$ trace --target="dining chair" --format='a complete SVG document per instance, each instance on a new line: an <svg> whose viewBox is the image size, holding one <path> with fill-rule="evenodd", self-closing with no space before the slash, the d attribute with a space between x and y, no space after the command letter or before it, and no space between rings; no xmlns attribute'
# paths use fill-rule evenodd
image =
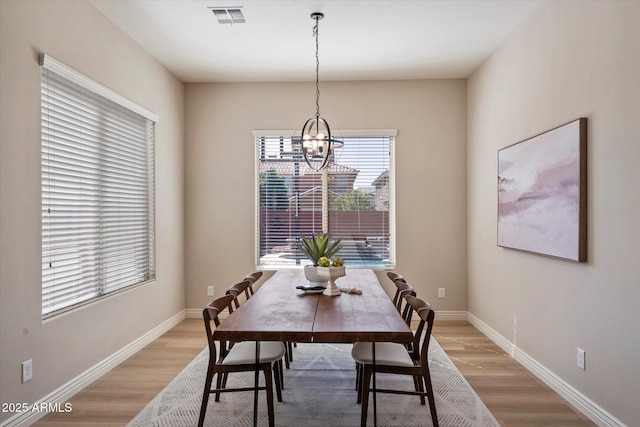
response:
<svg viewBox="0 0 640 427"><path fill-rule="evenodd" d="M285 352L286 350L285 358L286 368L288 369L290 368L290 364L293 360L293 347L297 347L297 342L285 341ZM253 295L255 292L253 288L253 284L263 276L263 272L258 271L245 276L244 281L248 281L250 284L248 288L250 295Z"/></svg>
<svg viewBox="0 0 640 427"><path fill-rule="evenodd" d="M263 274L260 270L252 273L245 276L244 281L248 281L249 285L248 289L250 296L254 295L255 291L253 287L253 284L260 279ZM285 358L286 368L288 369L290 368L290 364L293 360L293 347L297 347L297 342L285 341L285 352L286 350ZM250 298L248 294L247 299Z"/></svg>
<svg viewBox="0 0 640 427"><path fill-rule="evenodd" d="M244 281L235 284L230 287L225 293L234 296L232 307L232 310L234 306L236 310L240 305L239 295L244 294L246 302L251 296L249 289L251 284L249 280L245 279ZM292 355L291 357L292 350L290 342L284 342L285 348L285 358L284 358L287 369L290 369L290 361L292 361ZM226 385L227 376L223 374L223 387ZM236 343L230 343L229 346L232 347ZM259 272L260 276L263 273Z"/></svg>
<svg viewBox="0 0 640 427"><path fill-rule="evenodd" d="M253 287L253 284L260 279L264 272L258 271L255 272L247 275L243 280L245 281L249 281L250 285L249 286L249 291L250 295L254 295L255 291Z"/></svg>
<svg viewBox="0 0 640 427"><path fill-rule="evenodd" d="M387 275L390 280L395 283L396 279L397 280L405 281L404 277L401 274L393 272L389 271L391 272L387 272Z"/></svg>
<svg viewBox="0 0 640 427"><path fill-rule="evenodd" d="M252 341L238 343L228 350L225 341L220 341L217 346L213 336L212 322L216 327L220 325L219 314L227 308L231 309L233 295L229 294L213 301L204 308L203 315L208 342L209 352L209 360L198 425L199 427L203 426L210 394L216 394L215 401L219 401L220 393L246 391L255 391L255 387L230 388L221 387L221 375L236 372L254 372L256 368L255 355L256 343ZM258 387L258 390L266 390L269 422L270 427L274 427L273 376L275 384L278 403L282 401L281 373L282 369L280 362L284 355L284 345L280 342L260 341L259 369L263 371L265 379L265 387ZM217 385L215 389L211 389L213 378L217 375Z"/></svg>
<svg viewBox="0 0 640 427"><path fill-rule="evenodd" d="M393 272L387 272L387 275L392 282L393 282L396 287L396 291L392 300L395 306L396 302L397 303L400 293L397 283L406 283L406 279L401 275L397 273Z"/></svg>
<svg viewBox="0 0 640 427"><path fill-rule="evenodd" d="M249 299L251 296L249 289L251 284L248 280L244 280L231 286L230 286L226 292L226 294L230 294L234 296L233 303L236 309L240 306L239 296L244 293L245 297L245 301Z"/></svg>
<svg viewBox="0 0 640 427"><path fill-rule="evenodd" d="M410 375L414 378L414 387L415 391L383 389L375 388L375 393L385 393L415 395L420 396L421 404L425 405L425 396L428 399L433 426L438 427L438 420L429 368L428 351L435 314L429 303L411 295L407 295L404 297L418 315L420 320L414 335L412 351L408 351L404 345L390 342L375 342L375 373ZM352 356L362 373L361 382L358 393L358 403L362 403L361 414L361 427L366 426L369 395L371 388L371 377L374 370L372 342L358 342L352 346Z"/></svg>
<svg viewBox="0 0 640 427"><path fill-rule="evenodd" d="M397 302L394 303L398 312L404 320L407 325L411 328L411 324L413 309L411 305L405 299L406 296L411 296L415 297L416 293L413 287L404 282L397 282L398 294ZM362 372L362 366L356 364L356 389L358 391L361 384ZM403 344L410 353L413 349L413 342L409 342ZM360 396L358 396L358 403L360 403ZM404 301L404 309L402 309ZM363 345L361 343L357 345Z"/></svg>
<svg viewBox="0 0 640 427"><path fill-rule="evenodd" d="M407 303L404 297L408 295L416 296L416 292L412 286L405 282L397 281L396 285L398 293L398 298L395 302L396 308L403 318L409 327L410 326L412 311L410 304Z"/></svg>

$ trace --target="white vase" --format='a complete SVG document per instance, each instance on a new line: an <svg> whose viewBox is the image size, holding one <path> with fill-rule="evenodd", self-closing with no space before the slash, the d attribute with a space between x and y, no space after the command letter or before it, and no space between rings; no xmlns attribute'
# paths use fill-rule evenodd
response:
<svg viewBox="0 0 640 427"><path fill-rule="evenodd" d="M340 267L317 267L318 274L327 278L329 282L329 284L323 292L323 295L332 296L337 296L341 295L341 290L337 286L335 282L338 278L346 276L346 271L344 266Z"/></svg>
<svg viewBox="0 0 640 427"><path fill-rule="evenodd" d="M320 286L326 288L329 284L329 277L325 274L321 274L316 270L319 268L312 265L305 265L304 270L305 278L310 282L310 286Z"/></svg>

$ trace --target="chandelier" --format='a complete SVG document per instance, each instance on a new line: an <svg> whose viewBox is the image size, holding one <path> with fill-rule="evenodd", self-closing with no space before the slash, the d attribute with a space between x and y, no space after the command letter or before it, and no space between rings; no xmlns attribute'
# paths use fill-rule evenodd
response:
<svg viewBox="0 0 640 427"><path fill-rule="evenodd" d="M334 138L328 122L320 116L319 97L320 99L319 80L319 64L318 21L324 18L324 14L319 12L313 12L310 17L316 22L313 28L313 34L316 44L316 114L304 123L301 133L299 137L294 137L294 148L302 150L305 161L312 170L319 171L328 167L333 157L334 149L343 147L344 143Z"/></svg>

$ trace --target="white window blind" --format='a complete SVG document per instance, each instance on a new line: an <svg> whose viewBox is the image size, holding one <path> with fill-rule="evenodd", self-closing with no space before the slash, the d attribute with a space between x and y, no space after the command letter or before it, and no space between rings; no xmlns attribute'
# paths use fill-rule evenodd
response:
<svg viewBox="0 0 640 427"><path fill-rule="evenodd" d="M42 315L46 318L117 291L155 278L154 227L154 124L156 116L47 56L43 56L41 63L42 193Z"/></svg>
<svg viewBox="0 0 640 427"><path fill-rule="evenodd" d="M263 269L301 266L310 263L296 248L295 243L303 236L327 232L334 238L342 241L343 247L338 255L344 258L347 266L392 268L395 264L395 213L393 157L395 138L395 131L354 131L342 138L345 147L336 150L334 160L326 170L317 172L308 167L300 152L292 149L290 136L280 136L268 131L253 131L256 138L257 168L257 188L256 239L257 266Z"/></svg>

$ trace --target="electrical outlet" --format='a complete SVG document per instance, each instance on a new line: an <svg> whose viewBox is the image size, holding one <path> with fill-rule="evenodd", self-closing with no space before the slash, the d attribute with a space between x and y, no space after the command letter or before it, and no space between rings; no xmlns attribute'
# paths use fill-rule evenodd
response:
<svg viewBox="0 0 640 427"><path fill-rule="evenodd" d="M585 370L585 352L583 349L577 348L577 365L580 369Z"/></svg>
<svg viewBox="0 0 640 427"><path fill-rule="evenodd" d="M445 288L439 288L438 291L438 298L445 298Z"/></svg>
<svg viewBox="0 0 640 427"><path fill-rule="evenodd" d="M30 359L22 363L22 383L24 383L32 379L33 372L32 371L32 359Z"/></svg>
<svg viewBox="0 0 640 427"><path fill-rule="evenodd" d="M207 296L214 296L214 286L208 286L207 289Z"/></svg>

